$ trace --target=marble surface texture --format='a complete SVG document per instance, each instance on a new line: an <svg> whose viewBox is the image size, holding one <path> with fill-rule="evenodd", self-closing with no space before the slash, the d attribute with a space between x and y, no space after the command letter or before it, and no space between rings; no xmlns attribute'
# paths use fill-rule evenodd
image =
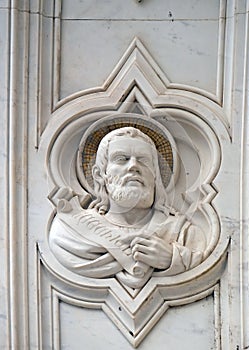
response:
<svg viewBox="0 0 249 350"><path fill-rule="evenodd" d="M201 350L244 350L249 348L249 237L248 233L249 213L249 98L249 14L249 0L188 0L186 4L179 0L110 0L106 1L94 0L0 0L0 105L1 109L0 128L0 224L0 254L1 258L0 279L0 349L64 349L78 349L79 345L87 349L117 349L130 350L136 347L140 350L163 348L178 350L195 348ZM85 207L91 191L82 182L77 172L77 154L83 135L95 122L116 113L123 114L131 113L150 118L168 128L181 155L180 170L173 204L186 210L189 203L199 197L206 214L202 220L211 248L203 262L189 271L168 277L153 277L139 289L134 289L117 281L113 276L103 279L81 276L62 265L52 253L48 242L61 188L70 188Z"/></svg>

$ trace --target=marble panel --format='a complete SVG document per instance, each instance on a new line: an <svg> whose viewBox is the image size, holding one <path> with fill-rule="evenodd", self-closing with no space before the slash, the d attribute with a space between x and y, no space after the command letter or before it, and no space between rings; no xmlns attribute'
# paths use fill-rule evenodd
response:
<svg viewBox="0 0 249 350"><path fill-rule="evenodd" d="M9 0L0 0L0 7L1 9L5 8L9 8Z"/></svg>
<svg viewBox="0 0 249 350"><path fill-rule="evenodd" d="M146 336L139 346L139 350L159 349L240 350L249 348L248 237L248 174L249 130L248 119L249 23L249 0L192 0L183 5L181 0L110 0L0 0L0 50L2 57L0 64L0 106L1 110L0 127L0 217L0 254L1 258L0 289L0 349L113 349L130 350L135 349L115 325L126 327L123 320L129 324L128 314L131 310L141 324L154 313L155 302L175 296L175 290L161 286L149 299L148 308L136 313L135 306L146 306L148 294L137 294L127 288L127 293L111 281L111 288L100 285L98 280L88 290L80 277L56 265L46 246L48 232L54 213L49 189L57 189L47 178L48 160L46 151L56 145L55 151L68 147L64 158L68 159L74 142L70 124L77 123L76 133L80 130L82 113L95 108L98 114L105 106L115 106L127 95L127 105L135 98L151 110L155 105L161 109L169 105L177 110L179 121L184 120L178 111L186 109L184 116L187 125L199 117L200 128L193 129L190 139L196 142L198 153L205 158L204 168L209 169L212 158L208 157L207 148L212 149L215 143L204 141L197 143L196 130L206 135L218 134L221 151L220 170L203 188L208 201L220 216L222 239L231 243L224 257L228 259L225 271L219 270L220 286L201 295L194 288L195 299L180 299L167 310L158 304L161 318L153 319L144 332ZM80 91L102 85L136 35L149 51L148 56L138 40L120 74L116 71L114 80L99 94ZM182 88L172 84L170 89L150 57L154 59L171 82L206 90L206 94L196 89ZM120 324L110 319L115 314L107 311L106 304L119 314L120 300L124 306ZM199 174L198 162L196 158L186 163L186 173ZM211 286L217 276L208 270L206 282ZM60 103L59 99L73 93L79 94ZM182 297L190 285L180 286ZM215 160L212 165L217 166L219 159L214 146ZM220 251L216 249L214 258L218 260ZM201 290L204 281L196 279ZM134 80L137 84L131 92L130 87ZM213 131L206 134L205 124ZM58 164L54 156L50 165ZM193 111L191 120L186 111ZM178 306L195 301L192 305ZM62 19L59 11L62 4Z"/></svg>
<svg viewBox="0 0 249 350"><path fill-rule="evenodd" d="M6 108L8 81L8 63L9 63L7 55L9 47L9 40L8 27L9 23L8 18L8 10L6 9L1 9L0 7L0 21L1 25L0 38L0 46L1 52L5 59L0 60L0 71L1 77L0 92L0 96L1 110L3 113L3 108ZM3 118L1 118L1 122L3 122Z"/></svg>
<svg viewBox="0 0 249 350"><path fill-rule="evenodd" d="M102 85L114 66L119 60L135 36L139 37L171 82L189 85L203 89L215 94L217 81L218 39L218 21L177 21L173 22L165 21L150 21L145 24L140 21L62 21L61 54L61 99L77 91Z"/></svg>
<svg viewBox="0 0 249 350"><path fill-rule="evenodd" d="M7 280L8 282L8 268L7 263L8 255L6 238L7 230L7 221L6 223L7 215L8 182L7 175L7 159L8 139L7 135L8 131L8 126L3 116L7 114L8 108L8 63L8 10L0 8L0 21L1 25L0 36L0 51L2 55L2 59L0 61L0 74L1 78L0 91L0 107L1 109L0 126L1 135L0 140L0 191L1 195L0 208L0 223L1 221L0 240L1 271L0 288L0 327L1 331L0 340L0 349L8 348L8 296L9 294ZM1 7L4 7L3 0L0 4Z"/></svg>
<svg viewBox="0 0 249 350"><path fill-rule="evenodd" d="M63 18L73 18L84 19L88 18L93 19L130 19L132 18L137 20L142 19L150 20L155 19L167 19L171 20L184 19L208 19L213 20L218 18L220 5L219 1L213 0L207 2L204 0L200 0L191 2L186 6L182 6L182 0L144 0L139 3L135 0L116 0L115 2L111 0L104 1L98 0L80 0L74 1L74 7L70 0L63 0L62 12Z"/></svg>
<svg viewBox="0 0 249 350"><path fill-rule="evenodd" d="M162 318L139 347L139 350L161 349L163 344L167 345L167 349L182 350L183 340L185 349L190 349L194 346L197 350L210 350L215 348L213 296L211 296L203 300L192 304L170 309ZM79 349L79 344L83 348L94 350L101 349L118 350L134 350L133 346L125 339L119 331L103 312L99 310L84 309L61 302L60 305L60 326L63 331L61 334L61 350L75 350Z"/></svg>

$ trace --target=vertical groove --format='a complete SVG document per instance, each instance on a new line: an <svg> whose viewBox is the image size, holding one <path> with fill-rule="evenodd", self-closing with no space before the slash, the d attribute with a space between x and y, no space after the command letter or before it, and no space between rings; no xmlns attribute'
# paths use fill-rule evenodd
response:
<svg viewBox="0 0 249 350"><path fill-rule="evenodd" d="M27 266L27 169L27 91L28 87L27 83L28 63L28 19L29 15L28 11L24 11L20 12L18 8L18 0L12 0L10 12L10 36L9 67L10 71L9 78L9 108L8 113L9 117L8 136L9 141L8 148L9 159L8 160L8 196L9 200L8 219L8 239L9 259L8 263L9 271L9 295L10 329L10 349L24 349L28 348L28 313ZM27 9L27 0L24 1Z"/></svg>
<svg viewBox="0 0 249 350"><path fill-rule="evenodd" d="M232 125L232 105L234 100L234 96L233 89L235 78L235 64L234 64L236 56L235 49L235 38L236 34L235 17L235 8L236 6L234 2L236 0L227 0L226 18L225 39L224 62L224 79L223 86L224 84L223 93L223 108L227 115L227 119L230 125ZM232 133L230 130L230 136Z"/></svg>
<svg viewBox="0 0 249 350"><path fill-rule="evenodd" d="M9 152L9 196L8 194L9 202L9 211L8 215L9 229L9 272L10 278L9 282L10 322L10 349L18 349L18 325L17 316L19 312L17 302L17 289L15 288L16 270L17 265L16 254L17 249L14 235L17 229L15 217L16 213L16 204L15 167L15 152L16 126L16 119L17 113L16 109L17 105L16 77L17 61L16 57L17 55L16 51L18 46L16 34L17 34L17 11L15 8L15 1L11 0L10 23L10 69L9 102L9 144L8 148Z"/></svg>
<svg viewBox="0 0 249 350"><path fill-rule="evenodd" d="M221 106L223 105L223 99L224 77L224 70L225 48L225 43L226 21L226 13L227 1L225 0L220 0L220 4L219 23L219 28L218 33L219 31L218 40L218 52L217 73L217 79L216 92L217 98Z"/></svg>
<svg viewBox="0 0 249 350"><path fill-rule="evenodd" d="M42 52L41 53L42 41L43 28L42 23L42 16L43 0L39 0L39 6L37 26L38 26L37 31L38 34L37 41L37 88L36 86L37 92L36 102L37 106L36 124L35 143L35 148L38 149L41 130L41 66L42 56L41 58Z"/></svg>
<svg viewBox="0 0 249 350"><path fill-rule="evenodd" d="M53 349L56 350L60 350L61 346L60 345L60 301L59 296L53 288L52 286L51 289L51 300L52 304L51 308L52 312L52 339Z"/></svg>
<svg viewBox="0 0 249 350"><path fill-rule="evenodd" d="M217 284L214 289L214 317L215 335L215 349L217 350L221 350L221 329L220 310L220 286L221 285Z"/></svg>
<svg viewBox="0 0 249 350"><path fill-rule="evenodd" d="M24 45L24 56L23 58L24 62L23 85L24 89L23 102L23 157L22 161L23 173L22 191L23 199L23 228L22 232L23 242L22 248L23 270L23 274L24 292L23 297L25 330L24 331L24 347L28 349L29 347L29 302L28 283L29 285L28 276L28 141L29 137L28 132L28 98L29 88L28 84L29 74L29 55L30 13L26 11L24 15L25 40ZM28 11L29 9L29 0L25 0L26 7Z"/></svg>
<svg viewBox="0 0 249 350"><path fill-rule="evenodd" d="M249 160L248 162L249 154L249 131L248 114L249 110L248 106L249 100L248 96L249 92L249 47L249 1L247 0L246 4L245 25L245 31L244 62L243 82L242 111L241 136L241 158L240 181L240 259L240 284L241 310L240 308L241 316L241 341L242 349L247 349L249 346L249 323L248 319L249 311L249 243L248 233L249 223L249 203L248 205L249 197Z"/></svg>
<svg viewBox="0 0 249 350"><path fill-rule="evenodd" d="M36 244L35 251L36 272L35 276L36 276L35 286L36 285L37 287L37 291L36 295L37 301L36 299L37 310L36 314L37 316L37 320L38 332L37 330L38 340L37 338L38 349L41 350L43 349L42 336L42 322L41 293L41 287L42 289L41 282L41 263L39 258L38 245L39 244Z"/></svg>
<svg viewBox="0 0 249 350"><path fill-rule="evenodd" d="M11 17L10 0L8 6L8 63L8 75L7 82L8 96L8 100L6 114L6 165L6 170L5 174L6 178L6 209L5 207L6 212L5 216L6 220L5 230L6 246L6 256L7 254L6 260L7 292L7 304L8 302L7 311L7 318L8 322L7 329L8 327L7 340L8 348L11 349L11 308L10 287L11 289L10 280L10 273L9 275L10 267L10 253L9 230L10 219L9 214L9 209L10 205L9 200L9 189L10 185L9 176L9 146L10 124L9 120L10 110L10 67L11 59L10 61L11 47L11 40L10 36L11 30Z"/></svg>
<svg viewBox="0 0 249 350"><path fill-rule="evenodd" d="M62 1L60 0L55 0L54 7L54 12L53 35L53 46L52 53L53 51L52 68L53 75L52 90L52 110L54 110L56 106L56 105L60 99L60 77L61 55L61 19Z"/></svg>

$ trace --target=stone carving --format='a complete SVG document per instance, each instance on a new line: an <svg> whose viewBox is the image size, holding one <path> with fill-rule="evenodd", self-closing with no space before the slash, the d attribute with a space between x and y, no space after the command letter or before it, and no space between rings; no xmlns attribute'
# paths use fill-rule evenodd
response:
<svg viewBox="0 0 249 350"><path fill-rule="evenodd" d="M138 346L158 321L170 307L188 304L214 294L215 299L216 325L220 324L219 295L219 281L226 267L227 250L233 230L226 219L236 209L233 200L227 207L227 194L221 188L220 176L226 174L230 164L230 157L224 160L224 154L231 154L229 130L219 104L215 104L216 98L203 90L174 83L170 81L138 38L135 38L102 87L79 92L59 102L48 125L43 133L38 154L41 158L39 164L45 164L48 178L48 197L53 207L52 214L48 205L48 221L46 239L38 240L39 260L37 275L39 290L43 289L53 300L43 297L41 313L47 317L43 324L52 324L52 338L60 348L60 317L57 317L61 301L84 308L102 309L134 347ZM101 192L94 184L92 173L101 180L100 173L93 171L96 161L96 152L101 141L110 131L128 126L135 127L151 138L156 146L158 159L153 156L153 164L158 163L163 186L158 187L158 170L155 178L154 199L162 198L157 207L155 200L142 221L137 215L129 218L112 215L109 205L103 206L95 200ZM164 251L168 260L160 254L166 265L160 266L150 257L150 262L138 261L138 250L158 249L153 243L156 239L169 249ZM139 190L138 180L128 186ZM119 202L122 211L117 214L123 214L125 209ZM132 208L138 202L136 196ZM47 342L47 332L43 340Z"/></svg>
<svg viewBox="0 0 249 350"><path fill-rule="evenodd" d="M116 277L122 284L135 289L141 288L153 276L172 276L193 268L202 262L206 244L205 235L201 228L191 222L186 216L175 210L169 204L159 165L159 157L156 146L150 137L137 128L131 127L123 127L114 130L105 135L98 146L95 164L92 168L95 198L86 209L82 207L79 196L71 194L69 188L65 191L57 206L57 214L51 227L49 242L52 251L61 264L77 274L94 278L103 278Z"/></svg>

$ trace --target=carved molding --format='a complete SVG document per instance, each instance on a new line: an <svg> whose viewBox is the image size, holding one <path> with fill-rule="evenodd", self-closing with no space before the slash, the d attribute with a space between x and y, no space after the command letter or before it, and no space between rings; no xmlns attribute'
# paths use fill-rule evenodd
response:
<svg viewBox="0 0 249 350"><path fill-rule="evenodd" d="M11 80L9 99L0 102L6 115L4 135L6 150L0 160L7 178L2 191L4 199L10 195L10 209L4 213L5 230L1 233L6 244L3 250L3 259L6 264L1 280L4 285L5 297L1 298L1 308L7 319L1 318L3 334L1 340L6 348L13 346L20 348L29 348L29 341L43 349L42 343L45 337L49 348L53 338L50 334L50 325L46 326L47 317L54 322L54 337L59 337L59 331L56 327L56 320L53 316L53 312L49 309L51 290L59 289L55 294L55 302L63 293L63 288L58 288L73 283L73 296L68 297L68 302L77 304L94 290L90 288L85 289L80 280L61 267L50 254L45 244L40 243L41 253L34 254L34 241L42 237L43 232L38 230L34 240L32 236L31 223L29 227L29 237L30 269L27 263L27 227L26 172L27 160L26 135L19 133L27 128L24 106L28 100L25 91L22 99L18 99L16 72L17 67L16 62L25 62L28 57L27 45L21 55L16 49L23 39L28 43L28 26L24 26L25 36L19 25L15 25L17 19L27 23L29 17L31 25L36 12L30 14L28 8L18 12L18 1L14 1L11 8L1 9L11 14L13 21L9 33L12 38L10 44L13 49L9 65ZM248 269L243 268L247 264L248 248L247 222L244 218L247 212L248 190L246 182L248 151L246 144L248 128L247 121L248 91L247 86L248 54L248 0L245 4L237 3L239 7L236 13L232 3L228 2L228 10L229 24L227 30L226 55L229 59L226 65L225 77L227 81L225 89L225 99L224 103L226 114L208 99L202 98L200 94L181 91L175 94L167 92L167 97L161 96L157 101L157 108L164 104L172 108L187 109L217 132L221 153L226 156L229 152L232 156L238 157L238 149L229 149L226 115L231 123L233 140L238 146L240 141L243 149L242 175L241 200L242 208L241 223L237 222L235 228L228 222L226 217L222 217L221 223L224 230L232 235L232 246L229 259L232 263L221 284L221 345L224 349L240 347L242 349L248 346L248 328L247 324L248 304ZM94 91L102 94L105 105L113 111L121 100L122 93L114 97L106 94L107 86L102 89L96 89L82 94L85 98L80 98L81 94L66 99L60 103L43 137L42 150L37 154L38 164L44 161L44 150L50 150L64 126L68 125L79 117L84 104L94 111L97 95L93 103L87 102L88 97L94 98ZM30 122L29 141L32 146L35 132L33 128L34 116L41 116L34 107L36 103L33 93L32 80L35 76L32 57L29 57L30 89L29 95L31 99L29 103ZM148 104L147 95L136 86L127 99L127 105L134 106L134 95L142 104L141 111L150 112L154 98L152 93ZM223 159L219 173L213 182L214 187L222 192L222 183L220 174L224 175L224 186L232 187L223 170L229 168L230 162ZM22 172L21 181L22 185L20 191L20 168L17 169L16 150L20 151ZM102 288L97 285L102 303L109 290L108 285ZM52 266L54 268L46 285L41 281ZM213 200L213 205L218 208L223 199L219 196ZM46 269L40 270L43 265L40 254L45 256ZM243 92L238 99L237 93L243 80ZM133 111L124 105L120 105L120 111ZM243 130L240 124L240 111L243 110ZM242 297L239 301L238 285L242 288ZM29 269L29 291L27 287L27 269ZM20 83L23 92L23 78L27 74L21 74L22 78ZM36 52L31 50L30 54L39 59ZM29 189L31 200L33 195L32 184ZM243 253L240 257L239 247L244 246ZM218 298L215 315L219 315ZM44 306L46 312L42 314L39 306ZM124 91L125 86L124 81L121 85L121 91ZM238 55L242 46L244 55ZM16 207L21 205L22 210L17 212ZM239 71L239 67L244 67L243 74ZM219 320L216 316L216 325L220 326ZM18 33L22 38L17 44ZM34 308L28 313L29 304ZM26 299L29 293L31 303ZM31 170L32 175L35 168L35 164ZM15 138L17 129L19 138ZM212 284L212 275L208 281ZM20 290L20 278L23 282ZM236 197L234 202L239 207ZM232 207L236 216L238 212ZM28 44L32 47L32 39ZM201 289L207 288L206 283ZM7 87L8 76L5 80ZM17 106L21 113L17 113ZM50 188L55 188L53 183ZM112 286L114 291L117 286ZM234 193L233 188L229 189ZM28 326L29 321L32 327Z"/></svg>
<svg viewBox="0 0 249 350"><path fill-rule="evenodd" d="M1 20L5 26L2 31L1 41L1 50L3 57L4 70L0 66L4 92L1 96L2 124L1 128L3 144L1 155L4 160L1 164L2 177L0 186L2 201L1 213L2 217L1 224L1 255L2 259L1 270L1 326L2 332L0 343L0 348L28 348L28 333L29 327L27 294L28 296L27 237L27 212L28 204L27 190L28 186L27 165L27 154L28 150L27 139L28 111L27 107L28 91L28 81L27 77L28 67L29 27L28 1L22 1L22 12L18 1L11 1L12 8L1 8ZM2 42L6 40L8 46L3 47ZM18 284L21 288L17 288Z"/></svg>
<svg viewBox="0 0 249 350"><path fill-rule="evenodd" d="M150 313L147 314L148 310L140 310L136 302L133 307L133 311L137 310L141 318L145 320L150 317L150 322L146 324L141 328L142 321L138 322L134 320L130 321L129 320L123 321L127 318L128 311L125 305L121 304L116 294L121 292L114 288L112 292L107 292L105 288L98 286L87 291L84 287L77 287L70 285L70 293L64 291L68 291L68 282L55 278L54 273L50 274L44 265L39 263L40 288L41 288L40 298L42 319L40 324L43 334L40 339L40 348L44 348L51 346L55 349L60 349L60 314L59 305L60 301L73 305L89 309L97 309L102 310L130 342L135 347L139 346L151 329L160 319L170 307L185 305L213 295L214 299L214 317L215 327L214 329L216 349L220 349L221 344L220 333L220 327L221 321L220 316L221 312L220 307L220 291L219 284L215 284L211 287L202 292L196 291L195 295L188 297L184 297L177 300L173 298L169 300L162 298L160 289L155 293L148 295L148 308L154 298L160 299L161 303L156 313L151 317ZM131 335L131 329L136 333ZM123 314L123 318L118 316Z"/></svg>
<svg viewBox="0 0 249 350"><path fill-rule="evenodd" d="M240 196L241 208L240 221L241 225L240 228L241 232L240 257L240 266L241 278L240 282L241 298L241 308L242 312L241 316L242 320L242 348L247 349L249 346L249 319L248 315L249 305L249 237L248 233L249 215L249 205L248 201L249 195L248 177L249 171L249 146L248 142L249 134L249 125L248 121L249 109L249 98L248 94L249 88L249 36L248 32L249 28L249 1L247 1L247 12L245 20L245 40L244 51L245 53L244 68L243 92L242 97L243 102L241 132L241 151L242 149L241 161L240 178L242 186Z"/></svg>
<svg viewBox="0 0 249 350"><path fill-rule="evenodd" d="M72 305L89 309L99 309L103 311L109 317L111 321L117 324L120 331L127 337L127 330L119 320L114 317L110 306L100 302L88 302L73 298L64 294L63 292L53 289L52 288L53 312L54 317L52 322L53 342L53 347L55 350L60 349L60 328L59 319L60 321L59 312L59 305L61 301L66 303ZM219 299L220 295L219 286L218 284L213 287L202 293L198 294L193 297L185 298L181 300L173 301L167 301L161 305L160 309L156 315L154 315L150 322L155 324L159 320L170 307L180 306L188 304L206 298L211 295L215 296L214 297L214 302L215 324L214 332L215 334L215 343L216 349L220 349L220 318ZM143 335L142 332L134 338L133 336L129 335L130 339L129 340L133 345L135 347L139 346L146 334L150 331L151 325L148 327L143 329Z"/></svg>
<svg viewBox="0 0 249 350"><path fill-rule="evenodd" d="M216 88L216 92L214 93L209 92L203 89L197 88L193 86L178 83L170 82L169 88L184 90L201 94L212 100L221 106L223 105L224 82L225 66L225 44L227 25L227 21L226 14L228 5L226 0L220 0L219 13L218 23L217 42L217 69ZM56 44L59 51L54 50L55 59L59 61L59 56L56 54L60 52L61 38L58 31L53 32L59 39ZM54 108L59 107L67 97L61 101L59 94L60 87L61 86L57 85L58 89L57 88L58 93L56 93L59 99L55 99ZM54 81L60 82L60 70L58 69L59 65L57 65L55 72L55 77ZM97 88L98 90L105 89L111 76L104 82L103 86ZM61 14L60 0L56 0L56 8L60 10L56 13ZM85 92L80 90L80 92L73 94L72 98ZM126 61L127 51L123 57ZM169 17L173 15L171 13L169 10ZM57 28L59 29L59 20ZM119 63L116 68L119 66L120 62Z"/></svg>
<svg viewBox="0 0 249 350"><path fill-rule="evenodd" d="M61 51L61 18L62 4L61 0L55 0L53 11L48 18L44 17L43 12L45 7L49 7L46 2L39 1L39 19L37 24L38 28L37 33L38 40L37 41L37 56L38 60L37 65L37 91L38 95L37 104L37 124L36 147L39 147L40 138L47 124L50 113L65 103L68 98L60 99ZM168 88L183 90L201 94L202 95L222 106L223 102L224 63L225 49L226 17L226 11L227 5L226 0L221 0L220 5L217 58L217 76L216 93L213 94L201 89L181 84L177 84L172 82L168 82ZM94 89L95 92L105 90L110 81L111 75L106 81L101 88ZM69 98L73 98L83 93L82 91L73 95ZM52 67L51 74L47 70L48 66ZM48 40L46 33L49 32L51 40ZM128 53L127 52L122 59L125 61ZM54 21L51 20L54 16ZM48 102L44 103L45 99ZM49 59L49 65L47 61Z"/></svg>
<svg viewBox="0 0 249 350"><path fill-rule="evenodd" d="M32 81L31 85L36 97L34 105L36 120L36 132L34 140L35 146L37 149L39 147L40 137L46 126L50 115L59 99L60 81L60 70L61 48L60 34L61 32L61 9L62 5L61 0L56 0L52 1L46 0L38 0L30 5L31 7L30 24L33 38L30 43L31 61L30 73L35 76L34 82Z"/></svg>
<svg viewBox="0 0 249 350"><path fill-rule="evenodd" d="M210 203L214 201L217 192L222 196L219 186L214 179L221 170L222 165L221 160L225 148L230 148L230 138L222 109L211 100L202 95L187 91L172 88L168 80L153 60L140 41L136 38L110 77L105 87L100 90L93 89L70 97L61 102L61 107L56 110L42 138L40 151L41 158L46 154L47 169L50 181L50 201L56 205L61 188L71 188L76 193L88 199L87 193L80 183L76 174L75 155L83 132L95 121L109 115L114 118L117 113L132 113L136 110L143 118L146 114L152 119L165 125L174 137L178 146L183 150L183 145L189 149L188 156L183 157L183 163L189 158L197 159L195 150L199 150L198 160L201 171L197 177L191 171L185 189L180 185L178 193L176 185L175 206L187 207L199 197L212 232L218 232L210 240L210 248L203 263L193 269L178 275L166 277L152 277L141 290L133 290L122 285L115 279L94 279L77 275L60 265L51 252L46 242L39 245L42 262L48 271L57 278L57 283L69 281L75 290L81 291L81 300L91 303L93 290L98 286L98 291L103 290L105 302L109 309L103 308L114 321L133 345L137 346L166 310L169 302L179 304L183 301L196 300L219 281L225 266L227 250L230 234L225 222L221 221L221 216ZM186 192L186 198L179 204L182 192ZM103 297L101 293L97 298L100 302ZM190 166L185 162L181 168L188 167ZM145 299L152 302L144 303Z"/></svg>

